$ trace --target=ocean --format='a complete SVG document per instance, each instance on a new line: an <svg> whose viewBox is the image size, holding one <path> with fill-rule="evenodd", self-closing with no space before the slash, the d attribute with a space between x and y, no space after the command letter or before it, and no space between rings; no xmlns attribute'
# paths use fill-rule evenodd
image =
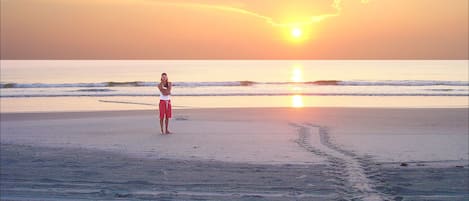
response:
<svg viewBox="0 0 469 201"><path fill-rule="evenodd" d="M177 107L193 108L228 107L393 107L469 107L469 66L467 60L314 60L155 60L1 60L0 99L2 103L2 112L46 111L50 109L59 111L66 110L147 109L156 105L159 93L156 87L162 72L166 72L173 83L173 104Z"/></svg>

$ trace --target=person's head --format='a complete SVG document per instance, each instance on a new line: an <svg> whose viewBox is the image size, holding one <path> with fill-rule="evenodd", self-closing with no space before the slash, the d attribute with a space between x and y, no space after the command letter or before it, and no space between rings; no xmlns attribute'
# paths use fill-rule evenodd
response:
<svg viewBox="0 0 469 201"><path fill-rule="evenodd" d="M168 82L168 77L166 73L162 73L161 76L161 82Z"/></svg>

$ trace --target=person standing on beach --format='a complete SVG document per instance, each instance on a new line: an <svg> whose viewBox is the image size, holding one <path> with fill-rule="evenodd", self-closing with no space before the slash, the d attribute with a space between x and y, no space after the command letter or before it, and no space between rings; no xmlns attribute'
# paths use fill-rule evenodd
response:
<svg viewBox="0 0 469 201"><path fill-rule="evenodd" d="M158 85L158 88L160 92L160 99L159 106L160 120L161 134L171 134L171 133L168 128L169 120L172 116L172 112L170 98L172 86L172 83L168 81L168 77L166 73L162 73L161 76L161 81ZM165 121L165 127L166 133L163 129L163 121Z"/></svg>

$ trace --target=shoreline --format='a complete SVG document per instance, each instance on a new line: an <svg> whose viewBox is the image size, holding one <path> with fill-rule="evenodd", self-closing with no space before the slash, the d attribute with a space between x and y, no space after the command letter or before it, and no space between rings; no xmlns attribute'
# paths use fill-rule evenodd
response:
<svg viewBox="0 0 469 201"><path fill-rule="evenodd" d="M238 96L222 97L173 97L173 109L206 109L219 108L217 109L230 108L234 109L243 108L337 108L442 108L469 108L468 102L469 96L453 97L390 97L368 96L359 96L355 97L345 96L330 97L324 96L307 96L295 95L293 96L250 96L242 97ZM1 103L0 108L1 113L10 112L64 112L71 111L75 112L82 111L105 111L128 110L146 110L157 109L158 97L49 97L47 98L0 98Z"/></svg>

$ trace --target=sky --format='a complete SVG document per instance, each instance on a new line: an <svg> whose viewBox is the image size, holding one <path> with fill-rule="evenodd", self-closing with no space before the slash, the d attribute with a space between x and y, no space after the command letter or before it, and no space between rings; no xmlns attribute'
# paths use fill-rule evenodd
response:
<svg viewBox="0 0 469 201"><path fill-rule="evenodd" d="M465 59L469 59L468 23L468 0L291 0L287 1L273 0L170 0L166 1L156 0L0 0L1 4L1 59L157 59Z"/></svg>

